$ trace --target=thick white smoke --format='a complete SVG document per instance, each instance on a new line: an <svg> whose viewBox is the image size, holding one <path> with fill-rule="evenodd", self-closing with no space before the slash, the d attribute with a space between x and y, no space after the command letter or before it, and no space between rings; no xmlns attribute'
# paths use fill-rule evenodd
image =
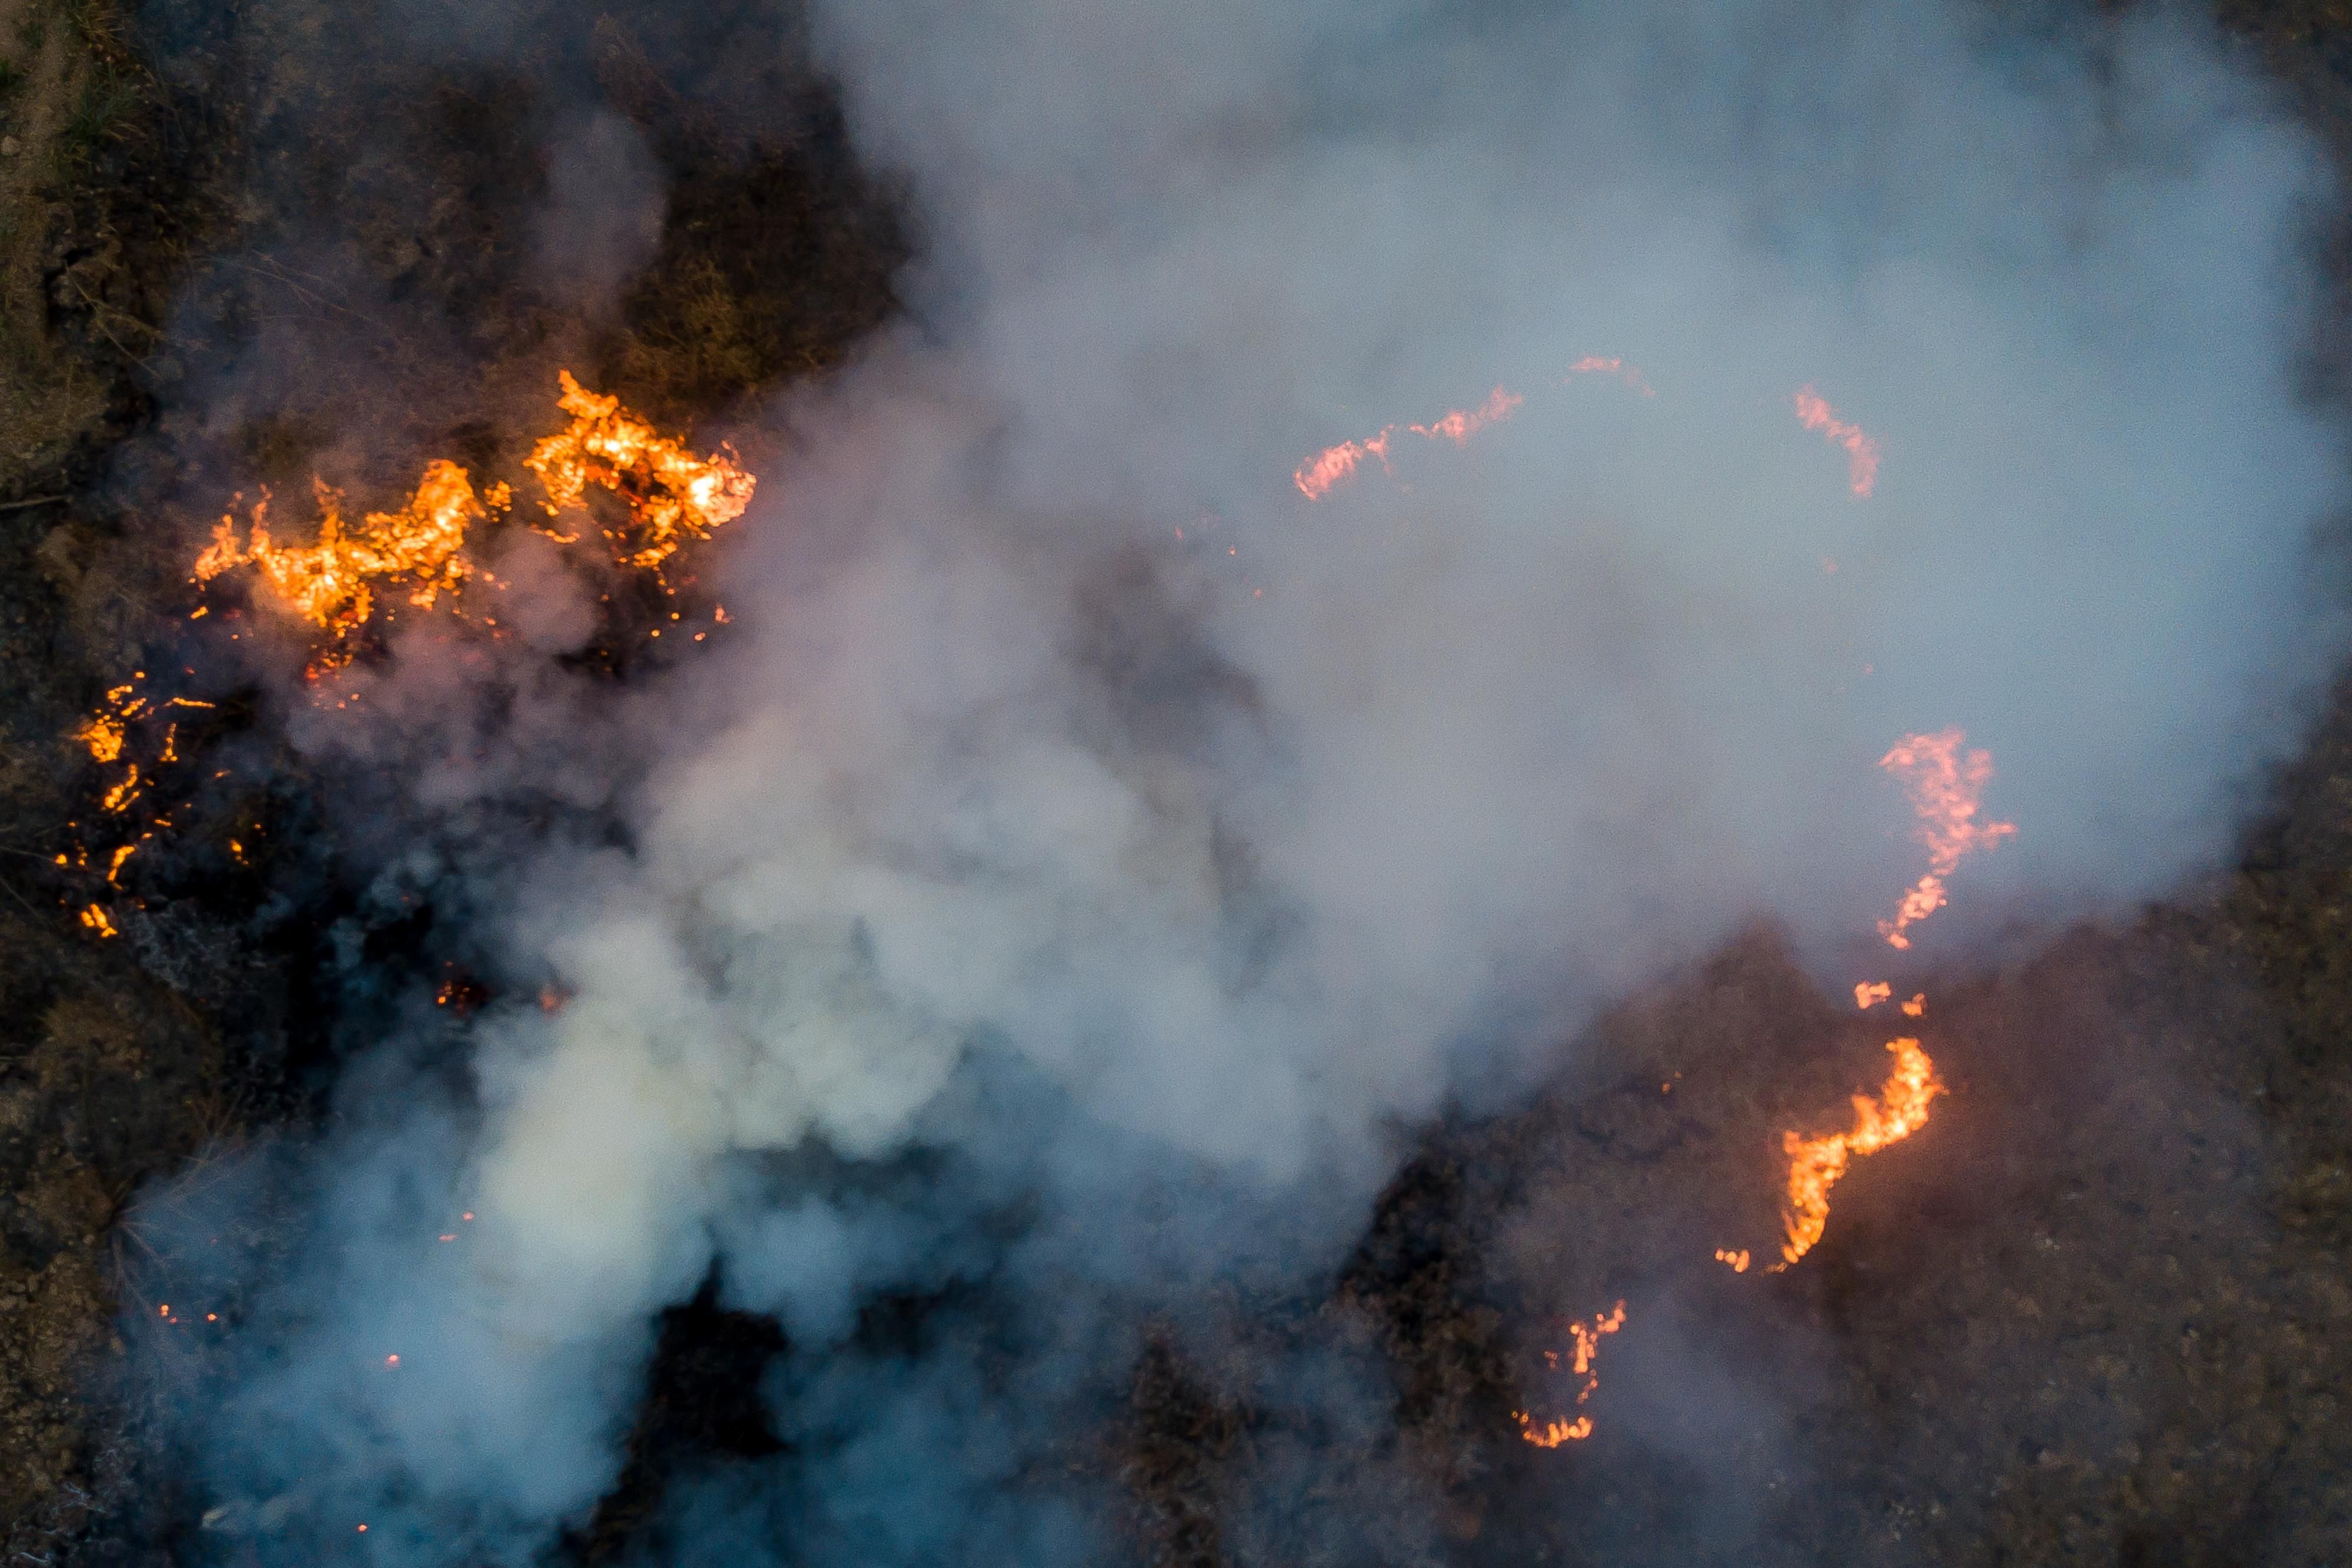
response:
<svg viewBox="0 0 2352 1568"><path fill-rule="evenodd" d="M2323 169L2264 91L2192 26L2160 16L2027 37L1963 7L1790 0L1700 7L1127 6L906 2L825 8L815 31L869 159L907 172L926 243L909 327L773 411L792 444L714 567L736 636L676 671L624 732L658 767L632 803L632 847L535 854L494 899L513 968L551 972L572 1001L494 1016L478 1040L478 1106L401 1113L333 1161L310 1325L254 1384L226 1484L259 1495L308 1472L417 1563L529 1551L608 1485L652 1315L719 1264L732 1300L780 1314L802 1348L842 1341L868 1293L966 1275L1039 1281L1020 1387L848 1359L778 1419L832 1443L804 1553L1030 1560L1087 1552L1065 1522L1009 1515L987 1468L1133 1311L1234 1267L1326 1268L1393 1165L1399 1126L1527 1084L1596 1009L1762 915L1823 955L1861 936L1921 865L1876 756L1906 732L1959 725L1998 760L1990 805L2021 831L1957 884L1989 924L2119 911L2226 853L2263 765L2287 750L2342 645L2322 530L2342 497L2336 429L2303 401L2306 219ZM1316 449L1479 402L1499 383L1526 402L1461 446L1406 434L1317 504L1290 482ZM1880 443L1870 497L1791 401L1808 384ZM940 1162L929 1185L793 1176L748 1156L808 1152L874 1172L914 1149ZM436 1249L424 1212L456 1193L480 1212L467 1248ZM851 1501L904 1485L911 1522L853 1531ZM1023 1239L984 1242L970 1226L1024 1199ZM1568 367L1615 356L1655 392ZM1947 956L1969 929L1958 907L1930 928Z"/></svg>

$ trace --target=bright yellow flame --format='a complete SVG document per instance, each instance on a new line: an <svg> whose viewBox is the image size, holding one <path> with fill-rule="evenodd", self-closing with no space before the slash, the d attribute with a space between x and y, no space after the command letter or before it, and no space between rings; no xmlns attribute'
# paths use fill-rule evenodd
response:
<svg viewBox="0 0 2352 1568"><path fill-rule="evenodd" d="M465 469L445 459L429 463L411 500L400 511L370 513L355 528L342 517L342 496L320 479L313 484L320 516L314 544L279 547L272 538L268 519L270 498L266 492L252 509L245 540L239 542L234 517L225 516L216 527L213 543L194 563L194 580L205 584L233 568L250 564L283 604L340 641L372 619L376 584L404 586L410 604L429 609L444 592L456 593L473 569L462 550L468 525L486 520L488 511ZM502 507L508 499L503 486L490 491L489 503ZM345 659L328 656L320 661L331 668Z"/></svg>
<svg viewBox="0 0 2352 1568"><path fill-rule="evenodd" d="M284 610L320 632L307 673L314 679L354 658L353 633L370 622L383 596L392 594L422 610L459 595L477 570L466 551L470 530L511 507L510 488L501 482L478 492L465 467L444 458L427 464L413 494L399 509L347 519L343 495L314 478L317 520L309 544L282 543L271 533L271 497L264 490L241 526L234 512L221 517L209 545L192 562L192 581L204 586L234 570L247 569ZM588 486L608 487L625 504L627 522L611 536L623 564L656 571L686 541L703 538L746 509L756 481L726 453L698 459L611 398L591 393L563 371L560 406L572 419L568 428L539 443L525 463L547 486L549 514L583 507ZM104 812L122 815L145 796L154 766L180 761L175 726L165 726L159 747L133 731L157 711L132 683L110 689L103 704L73 735L97 763L121 770L100 797ZM115 929L94 904L81 915L83 925L109 936ZM105 876L113 884L136 849L114 849ZM89 867L89 850L79 844L56 862ZM212 702L173 696L163 706L210 710ZM340 709L360 701L354 691L333 699ZM243 845L230 840L230 852L243 862Z"/></svg>
<svg viewBox="0 0 2352 1568"><path fill-rule="evenodd" d="M625 530L604 530L621 564L656 571L687 540L706 538L718 527L741 515L751 502L757 479L735 463L731 449L698 459L677 438L665 437L614 398L587 392L568 371L562 371L560 407L573 418L570 427L540 441L524 462L544 486L549 517L585 508L585 492L591 485L607 488L626 502L630 516Z"/></svg>
<svg viewBox="0 0 2352 1568"><path fill-rule="evenodd" d="M252 508L241 538L235 516L224 516L193 569L194 581L205 584L234 568L250 566L280 602L340 643L373 617L378 593L389 588L420 609L458 593L475 569L465 551L468 530L511 507L509 487L499 483L478 494L466 469L442 458L428 464L411 499L398 511L369 513L355 526L345 518L343 497L321 480L313 480L319 519L310 545L280 545L271 535L267 492ZM559 407L572 418L568 427L539 442L523 464L542 481L550 517L583 508L590 486L609 489L625 503L627 523L607 533L623 565L656 571L686 541L701 538L746 510L757 481L727 453L698 458L677 439L663 436L614 397L590 392L562 371ZM346 664L350 654L331 650L315 660L314 670Z"/></svg>

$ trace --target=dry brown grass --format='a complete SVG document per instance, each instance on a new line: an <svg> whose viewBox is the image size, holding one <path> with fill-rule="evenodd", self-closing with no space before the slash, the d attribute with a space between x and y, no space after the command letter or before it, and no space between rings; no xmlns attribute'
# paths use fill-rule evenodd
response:
<svg viewBox="0 0 2352 1568"><path fill-rule="evenodd" d="M0 60L6 61L5 88L0 93L0 499L20 493L23 477L61 461L72 444L103 415L110 382L53 329L49 320L49 275L66 208L57 190L74 145L70 132L91 128L78 120L98 69L63 8L48 0L0 0ZM59 270L60 286L73 287L66 270Z"/></svg>

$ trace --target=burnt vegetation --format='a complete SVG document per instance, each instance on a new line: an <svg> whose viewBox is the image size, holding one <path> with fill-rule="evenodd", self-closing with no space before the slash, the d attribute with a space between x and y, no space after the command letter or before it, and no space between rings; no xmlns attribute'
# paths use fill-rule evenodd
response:
<svg viewBox="0 0 2352 1568"><path fill-rule="evenodd" d="M1111 1526L1137 1563L2331 1563L2352 1555L2352 708L2336 705L2231 877L2122 929L2076 932L2015 973L1941 988L1922 1031L1954 1091L1925 1130L1847 1178L1830 1234L1802 1270L1769 1277L1777 1130L1818 1120L1875 1074L1876 1035L1813 988L1765 931L1603 1021L1583 1060L1609 1064L1510 1114L1432 1127L1325 1294L1230 1303L1213 1329L1147 1333L1067 1466L1125 1499ZM853 162L828 84L725 38L771 20L756 6L546 8L465 67L390 47L358 72L336 35L402 31L371 6L0 0L0 1549L38 1563L230 1562L144 1388L124 1383L122 1322L169 1308L129 1215L134 1196L170 1173L247 1171L268 1136L317 1127L357 1020L392 1004L423 1010L484 997L423 888L383 894L378 844L339 838L309 767L268 737L254 690L230 692L180 743L229 775L185 781L119 939L97 940L76 921L92 873L55 860L92 812L97 774L73 730L125 669L183 669L186 560L227 494L263 484L299 498L315 471L360 497L401 494L430 455L511 468L568 364L671 429L722 419L782 382L839 363L895 309L890 280L912 247L903 201ZM793 1358L780 1330L705 1294L666 1314L621 1481L562 1556L592 1563L658 1559L665 1498L715 1466L789 1463L758 1395ZM531 259L558 145L595 114L633 127L667 195L635 271L556 298ZM1630 1334L1601 1354L1602 1440L1543 1451L1518 1441L1513 1410L1575 1394L1543 1368L1562 1325L1622 1300L1685 1361L1683 1405L1640 1403ZM2225 0L2219 12L2263 50L2339 148L2352 124L2352 21L2340 5ZM1267 1396L1262 1368L1310 1354L1328 1359L1381 1419L1347 1426ZM657 602L617 600L585 663L621 678ZM927 1333L951 1307L913 1299L866 1339ZM1759 1271L1737 1278L1708 1258L1717 1244L1753 1249ZM186 1385L203 1378L204 1338L188 1324Z"/></svg>

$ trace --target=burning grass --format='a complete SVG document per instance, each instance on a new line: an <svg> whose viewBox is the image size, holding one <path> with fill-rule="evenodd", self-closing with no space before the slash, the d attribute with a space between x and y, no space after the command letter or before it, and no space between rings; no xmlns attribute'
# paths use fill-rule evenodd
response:
<svg viewBox="0 0 2352 1568"><path fill-rule="evenodd" d="M2339 1045L2352 1015L2345 794L2351 724L2339 713L2287 791L2282 818L2221 901L2080 941L2001 986L1938 992L1935 1062L1864 1097L1878 1126L1916 1135L1850 1175L1802 1271L1735 1279L1725 1237L1764 1243L1797 1152L1783 1166L1773 1134L1819 1126L1884 1058L1865 1019L1829 1009L1766 937L1613 1020L1606 1082L1566 1085L1524 1114L1433 1130L1386 1198L1342 1286L1297 1319L1341 1322L1393 1380L1402 1438L1361 1460L1329 1510L1392 1511L1400 1556L1427 1484L1443 1498L1458 1562L1563 1560L1624 1542L1620 1560L1706 1561L1706 1533L1675 1456L1615 1421L1596 1440L1542 1454L1520 1438L1543 1345L1591 1367L1579 1335L1674 1232L1703 1311L1664 1298L1628 1315L1606 1347L1630 1355L1643 1333L1706 1329L1806 1393L1788 1449L1811 1467L1769 1505L1769 1559L2328 1560L2352 1470L2341 1424L2306 1418L2352 1374L2343 1249L2352 1244L2352 1093ZM94 1530L161 1534L173 1521L59 1511L120 1451L84 1397L110 1308L98 1263L113 1194L190 1148L197 1105L226 1072L273 1082L280 1068L258 1041L320 1028L321 1000L266 972L226 1003L191 1001L117 942L79 939L103 907L49 907L47 837L77 807L84 768L106 770L100 802L150 782L154 759L205 744L203 726L119 677L138 665L163 589L185 561L141 566L145 545L56 513L0 515L12 560L1 628L12 670L45 672L44 703L11 716L5 779L10 898L0 901L0 994L16 1018L45 1020L1 1061L0 1511L20 1522L10 1548L45 1556ZM678 423L721 406L784 371L828 362L887 307L892 239L860 199L775 148L706 161L702 129L661 133L697 151L655 268L630 288L589 380ZM113 378L158 352L133 255L67 220L78 198L3 166L13 404L0 446L39 453L0 493L14 499L76 486L60 464L134 405ZM1115 1472L1150 1508L1161 1561L1301 1560L1314 1541L1255 1536L1235 1500L1285 1453L1331 1435L1286 1428L1163 1348L1139 1366ZM393 603L446 610L471 581L461 546L404 559L380 541L353 596L296 558L334 538L356 549L379 516L395 540L472 531L502 512L471 486L480 461L442 460L320 540L235 536L236 566L279 594L263 549L343 637ZM524 347L545 325L482 258L511 238L464 230L497 204L439 211L377 164L386 193L339 187L369 267L446 303L507 369L509 389L548 370ZM93 178L148 131L133 99L87 101L59 86L77 69L63 26L18 58L7 125L52 167ZM396 402L446 411L410 343L352 322L381 301L347 277L325 284L288 263L238 274L236 309L349 326ZM694 1346L664 1352L636 1443L646 1451L607 1539L615 1552L651 1518L667 1461L743 1391L682 1370ZM692 534L629 518L604 535L629 559ZM436 143L415 182L472 190L460 142ZM2124 1083L2084 1041L2121 1040L2158 1065ZM95 883L137 873L124 844L68 869ZM2264 13L2289 41L2332 37L2309 7ZM54 323L38 254L72 228ZM616 476L604 497L647 488L647 470L582 444ZM1853 485L1860 458L1834 409L1815 428L1846 451ZM648 123L677 111L659 89L629 102ZM323 134L320 167L356 146L348 127ZM290 474L312 462L315 435L278 454ZM1956 1094L1922 1127L1935 1077ZM2117 999L2086 1020L2084 990ZM1696 1216L1675 1208L1676 1192L1702 1195Z"/></svg>
<svg viewBox="0 0 2352 1568"><path fill-rule="evenodd" d="M518 455L499 444L497 413L553 387L559 351L589 382L688 422L792 369L833 358L888 308L892 225L838 155L799 140L810 92L769 98L791 129L723 145L672 138L660 125L682 102L638 104L652 139L693 162L695 190L622 319L563 330L522 278L541 124L529 88L467 95L461 82L347 77L342 43L301 3L172 13L170 69L153 73L155 38L110 5L0 0L0 650L16 681L0 725L0 998L16 1019L123 1014L105 1038L70 1028L0 1045L0 1547L60 1562L89 1538L158 1541L190 1524L183 1471L110 1386L108 1213L75 1207L75 1192L126 1193L210 1137L312 1115L338 1001L312 982L322 933L352 910L299 767L267 751L217 783L214 747L258 741L245 695L173 695L190 562L173 538L189 496L259 478L302 503L363 390L381 467L345 473L333 533L359 545L377 511L427 528L450 510L444 472L382 471L435 445L472 476ZM306 348L278 366L278 401L175 420L178 390L267 339ZM257 544L297 589L318 538L282 501L265 542L239 519L236 575L271 600ZM365 580L371 625L430 584L445 615L467 581L465 549ZM823 277L770 246L782 197L829 258ZM329 258L304 247L322 212L353 244ZM330 619L355 620L356 596L310 571ZM453 508L470 537L499 515L480 491ZM593 522L627 528L627 509L592 482ZM291 925L257 921L272 896L301 913ZM688 296L665 279L699 278L688 317L662 314ZM738 323L722 355L701 329L724 317ZM405 929L368 938L378 953L418 937ZM452 322L470 377L449 374ZM103 499L86 486L101 460L113 475ZM622 8L608 28L666 20ZM143 877L152 909L117 890Z"/></svg>
<svg viewBox="0 0 2352 1568"><path fill-rule="evenodd" d="M343 497L320 478L312 483L319 515L310 545L279 545L271 537L267 492L254 505L242 539L233 516L224 517L193 567L193 581L203 587L237 568L250 568L276 604L326 635L312 654L314 671L338 667L352 656L354 636L374 619L379 591L395 591L411 607L429 611L445 597L456 601L476 570L467 538L512 508L512 488L500 481L478 493L467 470L448 458L429 461L410 500L396 511L369 513L356 525L345 521ZM749 507L756 484L730 450L698 459L679 438L663 435L613 397L589 392L563 370L558 405L572 423L540 440L522 462L542 486L544 511L553 521L586 510L590 489L610 491L622 503L623 517L601 529L619 566L656 575L685 543L706 538ZM576 543L579 535L541 529L562 544Z"/></svg>

